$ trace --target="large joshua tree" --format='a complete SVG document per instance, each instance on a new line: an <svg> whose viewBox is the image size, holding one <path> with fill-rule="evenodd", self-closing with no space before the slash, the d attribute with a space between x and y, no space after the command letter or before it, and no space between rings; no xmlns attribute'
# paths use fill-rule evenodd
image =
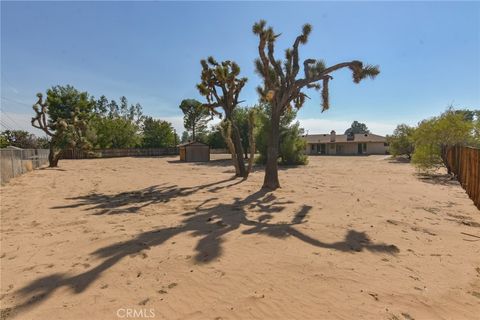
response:
<svg viewBox="0 0 480 320"><path fill-rule="evenodd" d="M82 150L87 150L92 146L86 137L88 126L89 115L93 108L93 101L86 92L80 92L71 86L57 86L47 90L47 97L44 101L42 93L37 94L38 101L32 106L36 114L31 121L32 126L45 132L50 137L49 152L49 167L57 167L61 154L62 148L76 148Z"/></svg>
<svg viewBox="0 0 480 320"><path fill-rule="evenodd" d="M221 107L225 116L222 126L222 133L230 150L236 171L236 175L245 178L249 175L243 160L243 149L239 130L233 118L235 109L240 102L239 97L241 91L247 81L247 78L239 78L240 70L239 66L234 62L229 60L218 63L212 56L205 60L201 60L202 69L201 78L201 83L196 85L200 94L206 97L207 103L203 106L209 109L212 115L217 115L221 117L223 115L216 109Z"/></svg>
<svg viewBox="0 0 480 320"><path fill-rule="evenodd" d="M310 24L305 24L300 35L296 37L292 47L285 50L285 60L276 60L274 55L275 41L281 35L275 34L272 27L267 27L263 19L253 25L253 33L259 37L259 58L255 62L257 73L263 78L263 86L257 88L259 94L262 101L267 102L271 105L271 130L268 137L267 160L263 187L273 190L280 187L277 163L279 151L279 125L281 116L290 108L301 108L308 97L302 90L312 88L321 91L322 103L322 112L329 108L329 82L334 78L330 75L339 69L348 68L353 72L353 80L356 84L368 77L373 78L379 74L379 66L365 65L359 60L339 63L329 67L326 66L323 60L307 59L303 61L303 75L299 75L300 70L299 55L299 46L306 43L312 28Z"/></svg>

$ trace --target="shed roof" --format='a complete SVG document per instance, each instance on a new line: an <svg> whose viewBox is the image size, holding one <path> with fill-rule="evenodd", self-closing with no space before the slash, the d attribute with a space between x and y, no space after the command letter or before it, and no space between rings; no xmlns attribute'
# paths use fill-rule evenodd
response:
<svg viewBox="0 0 480 320"><path fill-rule="evenodd" d="M177 147L194 146L208 146L210 145L197 141L190 141L192 142L188 142L181 144L177 145Z"/></svg>
<svg viewBox="0 0 480 320"><path fill-rule="evenodd" d="M354 138L351 140L347 140L347 135L343 134L339 135L335 134L335 141L330 141L331 135L329 134L318 134L306 135L302 137L309 143L355 143L379 142L386 142L386 138L382 136L374 134L368 133L370 134L354 134Z"/></svg>

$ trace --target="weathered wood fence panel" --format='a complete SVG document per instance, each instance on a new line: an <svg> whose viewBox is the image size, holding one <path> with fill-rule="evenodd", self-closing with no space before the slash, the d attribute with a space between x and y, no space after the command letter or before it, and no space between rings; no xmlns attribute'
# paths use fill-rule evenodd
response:
<svg viewBox="0 0 480 320"><path fill-rule="evenodd" d="M126 157L142 157L155 156L174 155L178 155L178 148L174 147L169 148L136 148L114 149L96 149L88 152L84 152L80 150L62 150L62 159L76 159L99 158Z"/></svg>
<svg viewBox="0 0 480 320"><path fill-rule="evenodd" d="M225 148L221 149L212 149L211 147L210 152L212 154L229 154L230 152L229 150Z"/></svg>
<svg viewBox="0 0 480 320"><path fill-rule="evenodd" d="M442 146L442 158L446 166L449 173L454 174L460 183L479 210L480 210L480 149L476 148L460 146Z"/></svg>
<svg viewBox="0 0 480 320"><path fill-rule="evenodd" d="M32 170L36 169L48 164L48 159L49 149L10 149L6 148L4 149L0 149L0 183L3 184L7 183L10 179Z"/></svg>

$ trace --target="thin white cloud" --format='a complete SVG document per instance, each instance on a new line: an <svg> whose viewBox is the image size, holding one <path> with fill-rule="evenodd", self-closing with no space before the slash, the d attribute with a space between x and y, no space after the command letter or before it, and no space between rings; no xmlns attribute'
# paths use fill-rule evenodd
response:
<svg viewBox="0 0 480 320"><path fill-rule="evenodd" d="M8 85L7 84L7 89L15 94L18 94L19 92L15 87Z"/></svg>

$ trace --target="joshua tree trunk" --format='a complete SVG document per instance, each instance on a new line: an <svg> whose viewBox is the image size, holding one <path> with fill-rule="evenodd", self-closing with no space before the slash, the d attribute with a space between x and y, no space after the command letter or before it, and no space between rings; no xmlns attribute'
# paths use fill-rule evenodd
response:
<svg viewBox="0 0 480 320"><path fill-rule="evenodd" d="M240 176L240 173L238 165L237 154L232 138L232 126L230 121L228 120L223 121L220 126L222 135L227 145L229 151L231 155L233 164L235 169L235 172L236 176Z"/></svg>
<svg viewBox="0 0 480 320"><path fill-rule="evenodd" d="M268 135L267 158L263 188L267 188L271 190L274 190L280 187L278 176L278 165L279 143L279 129L280 115L273 112L274 109L272 108L272 114L271 129Z"/></svg>
<svg viewBox="0 0 480 320"><path fill-rule="evenodd" d="M255 149L256 149L254 133L255 117L255 111L250 111L249 114L249 140L250 152L250 156L248 160L248 166L246 174L247 174L247 177L252 170L255 154ZM247 150L244 151L247 153Z"/></svg>
<svg viewBox="0 0 480 320"><path fill-rule="evenodd" d="M49 167L57 167L59 159L60 159L61 151L56 148L53 144L54 143L50 143L49 152L49 158L48 156L49 163Z"/></svg>
<svg viewBox="0 0 480 320"><path fill-rule="evenodd" d="M249 175L246 172L245 163L243 159L243 148L241 143L241 139L239 131L236 125L232 122L232 137L233 143L235 147L236 156L236 160L238 165L239 173L238 171L238 176L245 178Z"/></svg>
<svg viewBox="0 0 480 320"><path fill-rule="evenodd" d="M236 176L239 176L239 173L238 162L236 158L236 154L232 139L231 138L225 138L225 141L227 145L229 151L231 155L233 164L235 169L235 172Z"/></svg>

